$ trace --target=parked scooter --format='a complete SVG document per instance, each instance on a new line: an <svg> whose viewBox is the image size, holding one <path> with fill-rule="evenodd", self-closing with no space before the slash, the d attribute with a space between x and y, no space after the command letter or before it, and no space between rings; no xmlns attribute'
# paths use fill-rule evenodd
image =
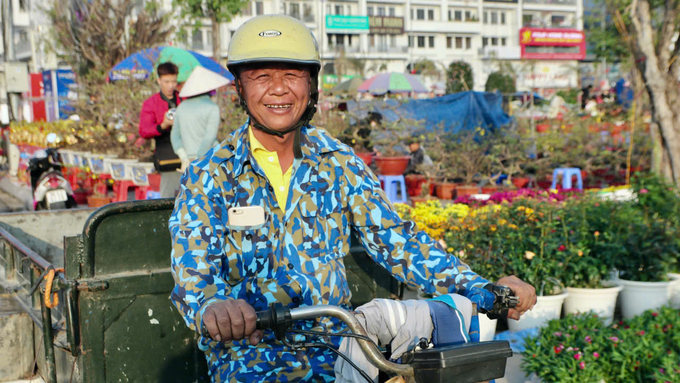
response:
<svg viewBox="0 0 680 383"><path fill-rule="evenodd" d="M30 175L34 204L34 210L49 210L75 208L77 204L73 196L73 191L70 185L62 173L62 164L57 149L50 148L43 152L37 152L34 158L30 160L27 171Z"/></svg>

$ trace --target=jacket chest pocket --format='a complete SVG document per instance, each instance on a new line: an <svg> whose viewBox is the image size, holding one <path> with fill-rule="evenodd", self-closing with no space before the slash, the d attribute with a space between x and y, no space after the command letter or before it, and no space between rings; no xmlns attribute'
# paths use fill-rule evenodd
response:
<svg viewBox="0 0 680 383"><path fill-rule="evenodd" d="M240 283L246 278L252 278L263 272L268 265L269 256L271 246L266 235L267 229L264 225L253 227L229 227L229 232L226 234L227 238L225 251L227 259L223 264L222 274L227 276L227 282L231 285L235 285Z"/></svg>
<svg viewBox="0 0 680 383"><path fill-rule="evenodd" d="M340 255L341 242L343 237L342 233L346 218L343 213L341 194L339 190L330 189L323 192L311 191L302 196L299 203L300 219L294 226L294 235L301 245L303 252L315 257L324 256L335 258Z"/></svg>

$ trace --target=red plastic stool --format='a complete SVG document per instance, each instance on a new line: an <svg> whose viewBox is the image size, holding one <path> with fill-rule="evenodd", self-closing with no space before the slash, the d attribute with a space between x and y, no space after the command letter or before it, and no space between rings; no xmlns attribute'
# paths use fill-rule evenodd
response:
<svg viewBox="0 0 680 383"><path fill-rule="evenodd" d="M115 196L113 202L127 201L128 191L130 188L134 188L138 189L140 188L131 181L125 180L123 181L117 181L114 185L114 190Z"/></svg>
<svg viewBox="0 0 680 383"><path fill-rule="evenodd" d="M161 178L161 174L159 173L150 173L152 174L148 174L148 176L149 186L152 191L160 191Z"/></svg>
<svg viewBox="0 0 680 383"><path fill-rule="evenodd" d="M147 199L147 192L152 191L150 186L139 186L135 191L135 199L138 200L143 200Z"/></svg>

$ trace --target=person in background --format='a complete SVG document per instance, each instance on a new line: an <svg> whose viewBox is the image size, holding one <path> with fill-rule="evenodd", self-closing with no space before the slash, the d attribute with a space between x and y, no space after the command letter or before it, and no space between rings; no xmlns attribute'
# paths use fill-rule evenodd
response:
<svg viewBox="0 0 680 383"><path fill-rule="evenodd" d="M195 159L204 156L217 142L217 135L220 122L220 111L218 106L210 97L211 92L229 83L228 79L201 66L197 66L192 72L179 94L185 100L177 110L175 118L175 125L171 133L172 148L180 159L182 165L179 170L182 174L190 162Z"/></svg>
<svg viewBox="0 0 680 383"><path fill-rule="evenodd" d="M181 101L177 91L177 81L178 69L176 65L170 62L159 64L157 70L158 77L157 81L160 87L160 92L153 95L143 103L140 116L139 133L144 139L155 139L154 163L156 170L161 173L160 193L162 198L174 198L179 188L180 174L176 171L180 166L180 161L173 151L170 139L170 134L174 121L174 112Z"/></svg>
<svg viewBox="0 0 680 383"><path fill-rule="evenodd" d="M587 104L590 99L590 91L591 93L593 87L592 85L588 85L588 86L582 89L581 106L582 109L585 110Z"/></svg>
<svg viewBox="0 0 680 383"><path fill-rule="evenodd" d="M419 174L417 169L419 165L426 164L424 165L432 164L432 159L426 154L424 150L421 146L419 140L415 138L412 138L407 141L409 148L411 158L407 167L405 174Z"/></svg>

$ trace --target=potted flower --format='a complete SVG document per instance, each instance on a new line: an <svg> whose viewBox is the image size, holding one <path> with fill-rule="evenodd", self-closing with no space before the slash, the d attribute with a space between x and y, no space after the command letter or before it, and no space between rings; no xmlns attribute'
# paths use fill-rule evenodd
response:
<svg viewBox="0 0 680 383"><path fill-rule="evenodd" d="M678 228L656 215L652 215L640 208L635 201L620 202L620 206L611 218L613 231L612 236L615 240L623 245L621 252L615 260L614 264L619 273L619 282L624 287L621 293L622 314L625 318L629 318L649 309L657 308L669 302L673 284L668 275L672 265L677 262L679 251Z"/></svg>
<svg viewBox="0 0 680 383"><path fill-rule="evenodd" d="M602 201L593 198L569 199L560 210L560 220L562 229L554 233L563 238L562 242L566 244L564 249L559 254L562 265L558 278L566 285L566 289L569 294L565 300L564 307L566 313L595 312L608 325L612 323L617 298L623 287L615 284L609 280L614 260L621 251L623 244L613 241L607 230L610 225L611 214L618 202Z"/></svg>
<svg viewBox="0 0 680 383"><path fill-rule="evenodd" d="M492 144L489 150L490 169L491 173L489 178L493 180L493 177L497 177L501 174L507 176L504 182L505 185L513 185L518 188L524 188L529 182L529 178L525 177L519 177L515 178L515 176L521 174L523 166L527 160L527 152L529 148L529 141L518 134L510 132L499 132L494 136Z"/></svg>
<svg viewBox="0 0 680 383"><path fill-rule="evenodd" d="M397 115L396 119L392 121L384 121L381 123L374 124L371 133L372 141L375 145L377 155L374 159L380 175L402 175L406 170L411 159L405 145L407 141L418 128L420 122L402 117Z"/></svg>
<svg viewBox="0 0 680 383"><path fill-rule="evenodd" d="M461 197L479 193L479 188L474 181L476 177L480 176L485 170L489 163L488 150L490 145L489 140L485 140L484 135L484 130L478 128L476 131L458 135L451 139L448 160L448 167L451 172L449 175L452 179L454 175L463 178L463 184L456 187L458 197Z"/></svg>

